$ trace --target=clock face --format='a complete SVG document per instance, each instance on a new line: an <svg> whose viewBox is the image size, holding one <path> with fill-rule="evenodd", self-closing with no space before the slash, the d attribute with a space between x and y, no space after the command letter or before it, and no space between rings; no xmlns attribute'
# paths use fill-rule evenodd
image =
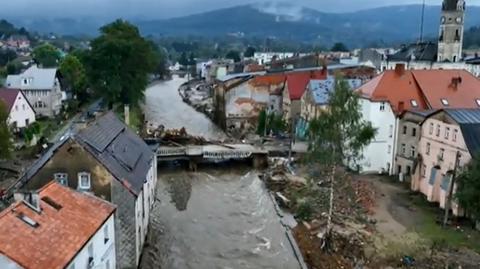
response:
<svg viewBox="0 0 480 269"><path fill-rule="evenodd" d="M461 17L457 17L456 20L457 23L461 23L462 22L462 18Z"/></svg>

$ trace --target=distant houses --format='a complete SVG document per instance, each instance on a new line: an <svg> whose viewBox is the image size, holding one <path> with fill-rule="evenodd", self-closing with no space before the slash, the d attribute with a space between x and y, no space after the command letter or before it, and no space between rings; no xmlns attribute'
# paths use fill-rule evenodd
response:
<svg viewBox="0 0 480 269"><path fill-rule="evenodd" d="M140 257L148 230L150 210L154 202L154 193L156 182L156 154L112 112L108 112L84 128L67 135L50 148L47 152L30 167L15 185L15 189L31 191L41 188L53 180L69 188L94 195L117 206L117 211L115 219L115 227L117 259L117 267L122 268L136 268L139 263Z"/></svg>
<svg viewBox="0 0 480 269"><path fill-rule="evenodd" d="M54 117L60 113L62 106L62 102L66 100L67 98L66 92L62 90L58 72L56 68L40 68L35 65L33 65L22 73L18 75L9 75L6 80L5 87L20 89L33 107L38 117L39 116Z"/></svg>
<svg viewBox="0 0 480 269"><path fill-rule="evenodd" d="M9 269L42 269L104 268L111 269L116 268L116 259L114 218L116 207L110 203L88 194L79 192L66 187L52 180L37 192L17 193L16 197L17 201L0 213L0 268Z"/></svg>
<svg viewBox="0 0 480 269"><path fill-rule="evenodd" d="M9 115L7 124L12 127L14 131L19 131L19 130L27 127L31 124L36 121L35 112L33 108L30 103L21 90L16 89L12 89L0 88L0 100L4 102L6 108Z"/></svg>

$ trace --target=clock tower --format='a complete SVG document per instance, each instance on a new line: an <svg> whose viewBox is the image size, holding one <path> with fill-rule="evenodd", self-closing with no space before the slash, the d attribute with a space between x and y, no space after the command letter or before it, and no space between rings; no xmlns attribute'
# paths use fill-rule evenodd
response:
<svg viewBox="0 0 480 269"><path fill-rule="evenodd" d="M447 61L452 62L458 62L462 60L462 52L464 29L465 0L443 0L440 22L440 26L438 48L438 55L437 62L443 62Z"/></svg>

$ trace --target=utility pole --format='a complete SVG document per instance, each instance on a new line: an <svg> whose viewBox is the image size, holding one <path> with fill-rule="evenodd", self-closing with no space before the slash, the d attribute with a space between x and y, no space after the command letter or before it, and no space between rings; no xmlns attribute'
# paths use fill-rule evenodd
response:
<svg viewBox="0 0 480 269"><path fill-rule="evenodd" d="M457 170L459 165L459 162L461 155L459 151L457 151L456 156L453 173L452 174L452 179L449 183L447 191L448 191L448 196L446 197L445 212L443 222L443 228L446 228L448 220L449 213L451 206L453 193Z"/></svg>
<svg viewBox="0 0 480 269"><path fill-rule="evenodd" d="M424 24L425 8L425 0L423 0L422 8L421 21L420 32L420 36L419 41L420 43L423 42L423 38Z"/></svg>

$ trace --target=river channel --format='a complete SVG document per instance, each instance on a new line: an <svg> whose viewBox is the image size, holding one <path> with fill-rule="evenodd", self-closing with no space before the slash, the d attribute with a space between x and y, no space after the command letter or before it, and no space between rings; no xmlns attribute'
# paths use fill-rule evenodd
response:
<svg viewBox="0 0 480 269"><path fill-rule="evenodd" d="M256 172L245 166L232 167L224 165L216 165L205 167L194 173L187 172L183 167L172 164L159 165L159 177L156 194L156 201L151 214L150 230L141 262L140 269L236 269L251 268L262 269L266 268L295 269L300 268L285 232L285 228L281 225L271 200ZM163 125L167 128L176 128L185 127L190 134L205 136L210 139L223 139L226 135L206 117L184 103L178 95L177 89L185 80L175 77L173 80L156 84L147 89L145 111L147 120Z"/></svg>

